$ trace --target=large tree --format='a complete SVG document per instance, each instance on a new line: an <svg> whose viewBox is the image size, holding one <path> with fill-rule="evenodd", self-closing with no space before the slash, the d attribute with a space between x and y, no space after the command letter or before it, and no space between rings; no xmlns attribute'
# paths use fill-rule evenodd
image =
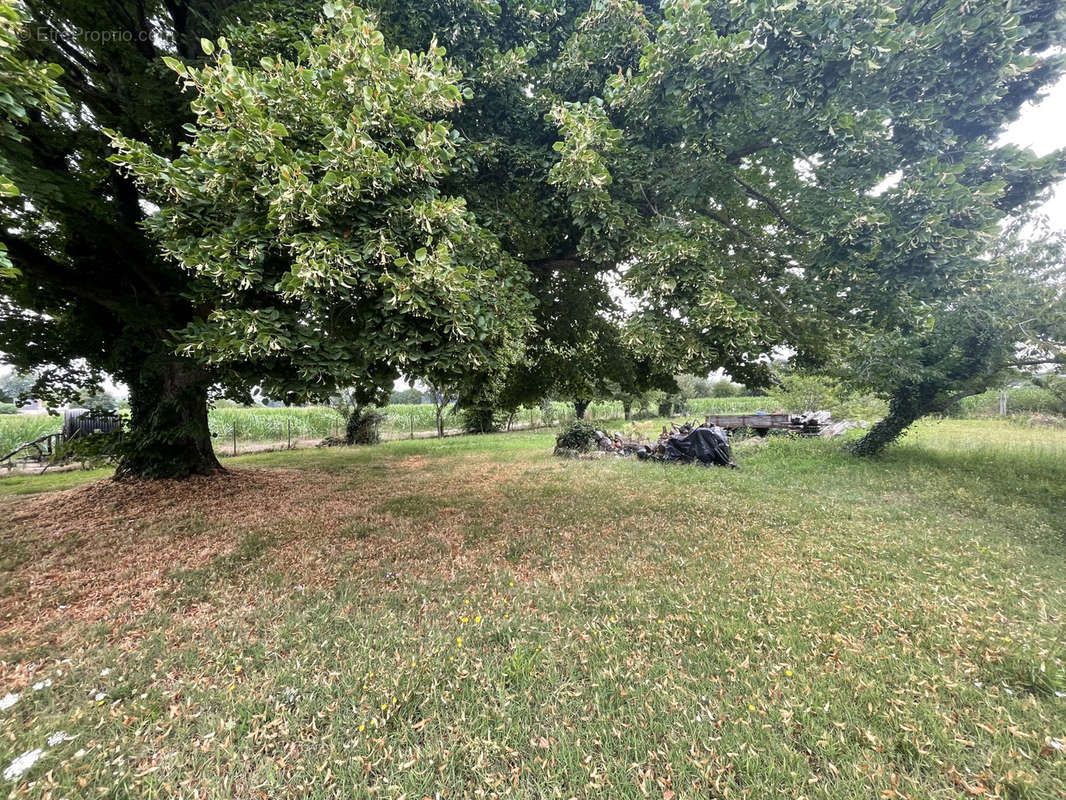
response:
<svg viewBox="0 0 1066 800"><path fill-rule="evenodd" d="M1018 221L1002 233L1000 240L972 262L972 270L920 302L907 303L898 312L893 327L860 335L842 373L855 384L882 393L890 399L889 412L855 446L855 452L864 455L877 454L922 415L944 412L963 398L1003 384L1021 374L1046 372L1052 366L1066 364L1066 243L1061 232L1035 231Z"/></svg>
<svg viewBox="0 0 1066 800"><path fill-rule="evenodd" d="M202 69L167 60L195 96L192 137L176 159L155 152L150 145L115 133L116 161L130 171L159 210L143 224L191 278L189 293L204 314L174 336L187 357L209 363L224 379L257 376L268 395L299 401L350 382L365 399L386 401L398 374L490 374L511 364L528 324L524 272L467 210L463 199L442 195L436 185L455 153L458 135L439 119L463 101L456 74L436 45L421 53L389 47L371 21L356 7L326 5L326 18L296 60L265 56L251 68L234 63L227 41L220 39L218 57ZM206 39L201 45L211 53L217 46Z"/></svg>
<svg viewBox="0 0 1066 800"><path fill-rule="evenodd" d="M320 3L143 2L65 0L27 4L18 57L31 68L40 63L70 98L72 112L53 115L29 104L2 143L5 171L23 193L4 202L0 234L15 269L2 286L3 353L9 362L38 372L38 395L71 399L106 371L129 386L132 420L118 474L149 477L180 476L217 470L207 422L209 391L244 398L254 384L288 399L328 396L336 386L356 385L362 400L381 398L401 371L418 371L426 361L489 371L518 324L509 304L522 288L509 259L464 209L462 199L442 197L433 184L455 145L451 133L433 117L462 98L439 54L416 55L385 49L379 34L344 8L328 53L314 49L300 65L291 61L322 14ZM201 72L205 45L230 30L240 52ZM202 91L195 111L186 90L198 74ZM242 80L239 98L220 84ZM115 160L114 141L127 147L126 160ZM226 105L227 116L220 120L212 103ZM140 166L139 180L124 167ZM308 78L320 91L306 92Z"/></svg>
<svg viewBox="0 0 1066 800"><path fill-rule="evenodd" d="M603 300L608 286L619 286L596 315L625 312L627 343L663 370L704 372L721 367L753 386L767 379L765 356L776 347L792 348L799 363L823 367L849 352L855 337L910 330L922 304L939 302L971 280L1008 215L1024 214L1063 173L1062 152L1043 158L996 142L998 132L1062 73L1063 17L1057 2L896 2L739 2L722 0L645 3L615 0L586 5L543 0L539 2L380 4L386 34L412 45L438 32L473 90L474 100L454 114L455 127L466 137L466 167L448 177L450 191L467 197L471 208L530 269L544 319L531 349L551 361L587 326L589 302L576 303L560 316L551 311L576 291ZM538 370L536 358L526 372L533 378L568 374L562 369Z"/></svg>
<svg viewBox="0 0 1066 800"><path fill-rule="evenodd" d="M170 332L186 326L204 314L188 294L189 276L150 240L141 226L149 210L133 181L107 159L114 153L104 127L151 142L159 151L177 154L192 113L161 57L200 58L200 37L217 34L229 19L230 3L212 1L27 0L19 56L58 67L53 77L69 98L73 110L59 116L32 107L15 125L20 138L3 142L8 172L21 195L7 198L0 209L0 243L7 247L16 275L2 284L0 349L11 364L39 371L38 395L71 399L105 370L129 386L132 428L122 469L132 475L183 475L217 468L207 424L208 388L216 381L211 369L176 354Z"/></svg>

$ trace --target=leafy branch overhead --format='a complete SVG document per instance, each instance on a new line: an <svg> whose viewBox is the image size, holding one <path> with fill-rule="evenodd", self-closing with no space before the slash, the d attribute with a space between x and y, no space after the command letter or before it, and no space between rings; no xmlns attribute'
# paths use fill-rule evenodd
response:
<svg viewBox="0 0 1066 800"><path fill-rule="evenodd" d="M185 126L192 138L176 159L161 155L145 144L115 133L116 161L131 172L160 210L144 222L165 252L198 280L192 285L212 311L177 334L183 352L213 365L255 366L299 376L278 387L295 395L307 392L301 385L361 385L389 390L396 373L416 374L432 365L439 373L489 373L513 361L527 324L523 272L467 209L463 199L442 194L438 185L454 157L459 136L443 119L463 103L458 74L435 43L421 54L387 46L372 19L353 6L332 6L297 61L265 56L253 68L236 64L225 39L201 44L214 61L199 69L168 58L167 62L194 95L195 124Z"/></svg>
<svg viewBox="0 0 1066 800"><path fill-rule="evenodd" d="M19 126L28 120L31 113L53 116L69 109L69 98L56 80L62 73L62 69L57 65L23 57L18 51L21 36L25 35L27 19L19 5L0 2L0 105L0 198L18 198L19 190L11 173L11 160L17 157L26 138ZM15 270L6 253L6 246L0 241L0 278L15 276Z"/></svg>

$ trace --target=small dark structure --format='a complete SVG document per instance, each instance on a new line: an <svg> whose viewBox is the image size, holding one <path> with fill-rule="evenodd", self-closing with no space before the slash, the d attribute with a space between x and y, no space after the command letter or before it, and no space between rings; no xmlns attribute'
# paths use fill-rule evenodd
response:
<svg viewBox="0 0 1066 800"><path fill-rule="evenodd" d="M62 431L63 441L69 441L97 433L111 433L121 428L121 419L116 412L105 410L92 410L81 408L64 410L64 422Z"/></svg>

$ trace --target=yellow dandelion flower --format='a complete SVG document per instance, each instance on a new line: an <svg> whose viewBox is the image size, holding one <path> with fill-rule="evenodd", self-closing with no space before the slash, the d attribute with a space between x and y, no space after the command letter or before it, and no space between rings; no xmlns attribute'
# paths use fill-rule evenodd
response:
<svg viewBox="0 0 1066 800"><path fill-rule="evenodd" d="M749 704L747 708L751 711L755 711L756 710L754 705Z"/></svg>
<svg viewBox="0 0 1066 800"><path fill-rule="evenodd" d="M792 672L791 670L786 669L785 672L786 676L787 676L791 677L793 673Z"/></svg>
<svg viewBox="0 0 1066 800"><path fill-rule="evenodd" d="M456 638L457 646L461 648L462 646L462 637L460 636Z"/></svg>
<svg viewBox="0 0 1066 800"><path fill-rule="evenodd" d="M360 731L358 732L363 732L365 729L365 724L361 724L358 729Z"/></svg>
<svg viewBox="0 0 1066 800"><path fill-rule="evenodd" d="M382 704L380 709L384 711L387 710L387 704Z"/></svg>
<svg viewBox="0 0 1066 800"><path fill-rule="evenodd" d="M480 623L482 618L481 617L480 615L476 616L475 616L474 620L475 624L479 624Z"/></svg>

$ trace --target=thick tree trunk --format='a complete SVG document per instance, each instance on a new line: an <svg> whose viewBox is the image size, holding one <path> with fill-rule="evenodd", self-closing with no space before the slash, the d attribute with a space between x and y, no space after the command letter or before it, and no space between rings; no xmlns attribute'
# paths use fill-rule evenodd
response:
<svg viewBox="0 0 1066 800"><path fill-rule="evenodd" d="M857 442L852 447L852 452L857 455L864 456L874 456L880 454L890 444L900 437L908 427L923 414L900 410L899 414L893 410L885 417L873 425L867 433Z"/></svg>
<svg viewBox="0 0 1066 800"><path fill-rule="evenodd" d="M584 419L587 408L590 404L590 401L586 399L576 399L574 402L575 414L577 419Z"/></svg>
<svg viewBox="0 0 1066 800"><path fill-rule="evenodd" d="M379 426L382 418L378 411L357 405L352 409L346 424L346 434L345 439L347 444L370 445L377 444L380 440Z"/></svg>
<svg viewBox="0 0 1066 800"><path fill-rule="evenodd" d="M204 475L223 471L214 453L208 421L207 395L209 383L205 375L193 364L173 359L165 360L150 359L133 374L124 374L130 393L130 432L124 439L116 477L120 479L139 478L183 478L193 475Z"/></svg>
<svg viewBox="0 0 1066 800"><path fill-rule="evenodd" d="M925 415L943 413L963 398L979 393L986 388L983 383L978 386L962 390L946 397L934 386L926 385L901 387L889 402L889 413L872 427L866 435L852 446L852 453L862 456L874 456L879 454L890 444L898 439L910 425Z"/></svg>

